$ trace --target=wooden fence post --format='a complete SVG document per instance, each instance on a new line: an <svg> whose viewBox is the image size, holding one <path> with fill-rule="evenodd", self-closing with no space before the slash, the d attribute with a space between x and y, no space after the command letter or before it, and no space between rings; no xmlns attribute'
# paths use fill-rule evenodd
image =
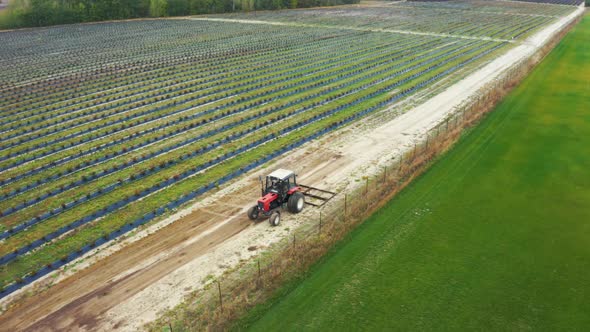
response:
<svg viewBox="0 0 590 332"><path fill-rule="evenodd" d="M221 282L217 281L218 286L219 298L221 312L223 312L223 303L221 289L220 283Z"/></svg>
<svg viewBox="0 0 590 332"><path fill-rule="evenodd" d="M344 221L346 221L347 211L347 194L345 194L344 210Z"/></svg>
<svg viewBox="0 0 590 332"><path fill-rule="evenodd" d="M257 260L258 272L258 277L259 283L261 286L261 272L260 259Z"/></svg>

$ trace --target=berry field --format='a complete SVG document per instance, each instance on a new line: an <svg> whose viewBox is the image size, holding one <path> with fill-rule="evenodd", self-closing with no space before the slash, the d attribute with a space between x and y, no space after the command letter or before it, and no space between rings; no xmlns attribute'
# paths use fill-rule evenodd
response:
<svg viewBox="0 0 590 332"><path fill-rule="evenodd" d="M304 143L385 108L452 75L462 75L509 48L530 33L573 11L574 7L496 2L471 2L455 1L442 3L417 2L398 5L359 6L173 19L91 24L0 32L0 235L0 298L5 296L100 245L160 217L203 194Z"/></svg>

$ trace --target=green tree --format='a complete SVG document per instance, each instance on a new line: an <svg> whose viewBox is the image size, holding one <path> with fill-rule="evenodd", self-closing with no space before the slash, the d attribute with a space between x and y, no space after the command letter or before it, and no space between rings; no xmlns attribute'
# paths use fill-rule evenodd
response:
<svg viewBox="0 0 590 332"><path fill-rule="evenodd" d="M150 7L149 12L151 17L161 17L166 15L167 11L167 0L150 0Z"/></svg>
<svg viewBox="0 0 590 332"><path fill-rule="evenodd" d="M236 10L249 11L259 9L273 9L307 7L322 5L353 3L358 3L360 0L11 0L8 7L0 16L0 28L13 28L62 24L133 18L172 16L229 12Z"/></svg>
<svg viewBox="0 0 590 332"><path fill-rule="evenodd" d="M168 4L167 6L168 12L167 12L169 16L180 16L189 15L190 13L190 9L189 0L168 0Z"/></svg>

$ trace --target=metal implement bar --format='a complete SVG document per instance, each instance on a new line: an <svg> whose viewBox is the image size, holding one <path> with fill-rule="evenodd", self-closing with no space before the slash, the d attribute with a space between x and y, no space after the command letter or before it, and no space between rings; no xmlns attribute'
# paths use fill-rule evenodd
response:
<svg viewBox="0 0 590 332"><path fill-rule="evenodd" d="M299 186L303 189L302 193L304 196L312 198L321 201L318 203L310 202L306 200L306 204L316 207L320 207L327 203L331 199L337 194L337 193L317 188L299 184ZM319 193L309 193L314 191ZM321 194L326 194L328 195L321 196Z"/></svg>

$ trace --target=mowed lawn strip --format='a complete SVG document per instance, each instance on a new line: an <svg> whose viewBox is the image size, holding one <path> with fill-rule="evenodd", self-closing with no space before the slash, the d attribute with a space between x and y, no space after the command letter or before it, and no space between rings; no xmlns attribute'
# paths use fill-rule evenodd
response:
<svg viewBox="0 0 590 332"><path fill-rule="evenodd" d="M309 277L297 284L286 286L274 300L256 309L236 327L263 331L282 330L584 330L590 325L590 162L590 17L586 15L584 19L504 102L426 173L357 229L322 262L314 267Z"/></svg>

